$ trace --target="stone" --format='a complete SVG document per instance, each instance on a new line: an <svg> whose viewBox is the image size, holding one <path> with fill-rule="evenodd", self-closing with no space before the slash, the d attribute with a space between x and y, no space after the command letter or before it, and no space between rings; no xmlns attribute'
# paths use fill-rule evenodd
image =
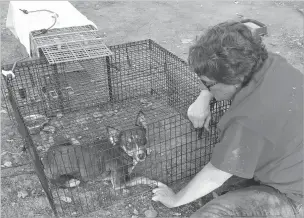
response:
<svg viewBox="0 0 304 218"><path fill-rule="evenodd" d="M48 137L46 133L44 132L40 132L40 135L43 142L44 142L48 141Z"/></svg>
<svg viewBox="0 0 304 218"><path fill-rule="evenodd" d="M215 192L212 192L212 195L214 199L220 196Z"/></svg>
<svg viewBox="0 0 304 218"><path fill-rule="evenodd" d="M100 112L94 112L93 115L94 118L98 118L103 117L103 114Z"/></svg>
<svg viewBox="0 0 304 218"><path fill-rule="evenodd" d="M130 192L131 191L127 189L123 189L122 191L124 196L129 194Z"/></svg>
<svg viewBox="0 0 304 218"><path fill-rule="evenodd" d="M131 218L138 218L138 216L136 215L132 215Z"/></svg>
<svg viewBox="0 0 304 218"><path fill-rule="evenodd" d="M43 196L39 196L37 201L40 208L45 208L49 207L49 203L46 197Z"/></svg>
<svg viewBox="0 0 304 218"><path fill-rule="evenodd" d="M2 113L7 114L8 112L6 110L2 109L1 112Z"/></svg>
<svg viewBox="0 0 304 218"><path fill-rule="evenodd" d="M45 126L43 130L44 131L48 133L50 133L54 134L56 130L56 128L52 126Z"/></svg>
<svg viewBox="0 0 304 218"><path fill-rule="evenodd" d="M147 209L144 213L147 218L153 218L157 217L158 213L157 211L152 209L152 211L150 208L148 211Z"/></svg>
<svg viewBox="0 0 304 218"><path fill-rule="evenodd" d="M12 162L8 161L6 161L6 163L5 161L3 165L6 167L12 167Z"/></svg>
<svg viewBox="0 0 304 218"><path fill-rule="evenodd" d="M24 198L28 196L28 192L25 190L21 190L23 191L19 191L18 194L18 198Z"/></svg>
<svg viewBox="0 0 304 218"><path fill-rule="evenodd" d="M62 196L61 195L60 200L61 200L67 203L71 203L72 201L72 199L70 197Z"/></svg>
<svg viewBox="0 0 304 218"><path fill-rule="evenodd" d="M55 127L60 127L61 125L59 121L55 121L53 125L57 126Z"/></svg>
<svg viewBox="0 0 304 218"><path fill-rule="evenodd" d="M57 113L56 117L57 115L57 119L58 117L59 119L63 117L63 114L61 113Z"/></svg>
<svg viewBox="0 0 304 218"><path fill-rule="evenodd" d="M139 213L137 209L134 209L133 214L138 215Z"/></svg>
<svg viewBox="0 0 304 218"><path fill-rule="evenodd" d="M10 137L14 137L15 136L15 132L13 131L11 131L6 134Z"/></svg>
<svg viewBox="0 0 304 218"><path fill-rule="evenodd" d="M45 148L42 146L38 146L37 149L39 151L44 151Z"/></svg>
<svg viewBox="0 0 304 218"><path fill-rule="evenodd" d="M55 144L54 139L51 135L49 138L49 143L51 146Z"/></svg>
<svg viewBox="0 0 304 218"><path fill-rule="evenodd" d="M73 145L80 145L80 143L77 139L73 138L71 138L71 141Z"/></svg>
<svg viewBox="0 0 304 218"><path fill-rule="evenodd" d="M43 146L44 144L44 149L47 150L51 147L51 144L49 143L44 143Z"/></svg>

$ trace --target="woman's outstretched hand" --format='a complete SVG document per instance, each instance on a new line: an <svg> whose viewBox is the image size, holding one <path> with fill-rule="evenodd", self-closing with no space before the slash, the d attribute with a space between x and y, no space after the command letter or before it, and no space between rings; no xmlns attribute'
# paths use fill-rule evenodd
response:
<svg viewBox="0 0 304 218"><path fill-rule="evenodd" d="M160 202L166 206L166 207L171 208L177 207L177 200L176 195L171 188L170 189L167 185L160 183L159 185L158 183L158 188L153 189L152 191L154 194L154 196L152 198L153 201Z"/></svg>

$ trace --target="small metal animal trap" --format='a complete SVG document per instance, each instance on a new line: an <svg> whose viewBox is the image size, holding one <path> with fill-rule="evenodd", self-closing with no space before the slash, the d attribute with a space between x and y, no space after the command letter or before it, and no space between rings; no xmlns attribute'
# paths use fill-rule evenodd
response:
<svg viewBox="0 0 304 218"><path fill-rule="evenodd" d="M19 129L26 143L27 149L33 160L37 174L46 193L55 214L70 216L79 215L112 205L116 202L151 190L150 185L157 181L170 185L194 175L209 161L213 146L218 140L216 125L220 116L229 108L229 102L211 102L212 114L210 132L199 135L187 118L187 109L200 93L198 77L188 69L187 63L151 40L146 40L105 47L94 40L87 42L81 41L72 46L68 42L57 45L51 44L41 48L37 37L33 40L33 51L37 51L37 58L17 63L13 73L16 77L9 76L5 77L8 94ZM7 65L2 69L10 70L13 65ZM82 37L90 37L96 33L92 32ZM67 31L66 36L71 36Z"/></svg>

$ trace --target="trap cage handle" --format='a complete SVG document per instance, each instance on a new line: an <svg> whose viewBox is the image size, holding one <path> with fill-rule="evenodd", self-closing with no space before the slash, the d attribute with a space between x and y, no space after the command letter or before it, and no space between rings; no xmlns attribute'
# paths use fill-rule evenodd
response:
<svg viewBox="0 0 304 218"><path fill-rule="evenodd" d="M12 107L13 113L15 117L17 125L17 128L20 134L25 142L26 147L30 155L35 168L35 171L38 177L43 189L45 192L48 200L53 211L55 216L58 217L58 214L54 203L54 199L51 191L49 186L47 178L45 174L43 165L40 159L37 151L34 145L32 138L31 138L28 130L22 117L18 106L13 95L12 84L12 75L8 75L5 79L7 89L8 93L8 98L10 102Z"/></svg>

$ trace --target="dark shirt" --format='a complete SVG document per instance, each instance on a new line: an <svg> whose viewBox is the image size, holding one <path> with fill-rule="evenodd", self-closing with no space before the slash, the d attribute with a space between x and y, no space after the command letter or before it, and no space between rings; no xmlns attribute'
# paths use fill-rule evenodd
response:
<svg viewBox="0 0 304 218"><path fill-rule="evenodd" d="M243 178L254 178L263 184L271 186L277 189L295 201L302 202L303 198L303 74L298 70L293 67L282 57L269 52L269 57L265 62L261 70L256 73L250 83L236 94L229 109L223 116L220 121L218 126L221 132L220 136L221 140L214 148L211 160L211 164L222 170Z"/></svg>

